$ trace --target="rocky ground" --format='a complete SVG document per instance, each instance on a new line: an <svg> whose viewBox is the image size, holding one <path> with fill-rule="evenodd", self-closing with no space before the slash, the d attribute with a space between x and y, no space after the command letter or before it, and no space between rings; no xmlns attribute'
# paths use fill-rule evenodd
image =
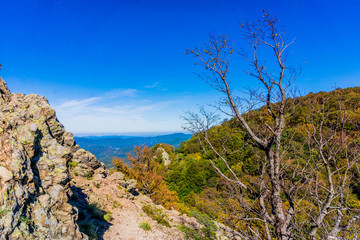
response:
<svg viewBox="0 0 360 240"><path fill-rule="evenodd" d="M109 224L106 230L100 237L107 239L122 239L126 240L137 239L184 239L184 234L175 227L175 220L170 218L174 213L171 211L167 211L160 206L155 206L149 198L141 194L135 196L123 187L119 188L118 180L111 177L105 178L101 180L97 183L93 180L81 177L74 177L73 181L77 183L78 186L84 189L83 191L87 196L89 203L95 205L102 210L104 214L108 213L110 217L108 221ZM173 223L174 227L169 227L159 224L142 210L143 205L150 205L163 210L165 214L169 217L169 222ZM139 226L143 223L146 223L150 226L151 230L144 230ZM180 217L175 213L176 217Z"/></svg>
<svg viewBox="0 0 360 240"><path fill-rule="evenodd" d="M160 205L155 205L150 198L140 193L136 192L136 181L132 180L125 180L123 174L119 172L115 172L105 177L96 173L90 177L80 176L77 171L79 169L76 167L70 170L72 178L72 182L81 192L86 200L85 207L78 207L79 211L90 217L78 218L78 223L81 227L84 222L90 225L90 229L83 229L87 235L101 239L121 239L125 240L142 239L146 240L165 239L171 240L188 238L185 233L179 230L179 226L184 226L199 233L204 226L198 222L194 217L189 217L174 210L167 210ZM232 235L231 231L222 224L216 223L218 228L217 235L217 239L239 239ZM155 216L150 214L143 209L146 208L157 209ZM147 230L141 227L142 224L148 224L151 229ZM100 211L100 217L95 217L93 211ZM102 230L93 234L91 233L99 226ZM96 210L91 207L89 211L89 205L96 206ZM108 221L103 221L105 217Z"/></svg>

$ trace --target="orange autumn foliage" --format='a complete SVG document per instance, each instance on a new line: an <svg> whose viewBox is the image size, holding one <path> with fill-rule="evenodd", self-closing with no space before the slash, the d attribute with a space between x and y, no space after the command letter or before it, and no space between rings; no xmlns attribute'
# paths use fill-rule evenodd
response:
<svg viewBox="0 0 360 240"><path fill-rule="evenodd" d="M131 164L131 167L123 163L123 159L117 158L113 159L114 164L117 169L125 174L128 179L137 179L137 188L142 192L150 197L156 204L160 204L169 209L172 208L177 208L177 203L179 199L176 191L169 190L167 186L165 181L161 175L157 173L157 170L163 169L163 166L155 159L153 151L146 146L138 146L134 148L134 155L129 153L127 157Z"/></svg>

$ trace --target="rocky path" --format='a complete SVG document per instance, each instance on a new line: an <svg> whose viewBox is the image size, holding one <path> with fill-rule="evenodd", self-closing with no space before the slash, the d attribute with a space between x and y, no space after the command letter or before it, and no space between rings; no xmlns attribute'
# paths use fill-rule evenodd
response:
<svg viewBox="0 0 360 240"><path fill-rule="evenodd" d="M84 192L88 197L89 204L96 204L103 210L107 212L111 212L111 220L108 222L111 224L102 237L109 240L155 240L166 239L171 240L184 239L184 235L176 226L169 228L159 224L144 213L142 206L151 204L150 205L162 208L161 206L157 206L147 197L141 194L135 196L130 193L124 188L119 189L118 184L110 179L101 179L99 185L95 185L93 180L89 180L82 177L78 176L73 179L77 186L84 188ZM171 218L175 226L177 222L180 222L181 216L175 211L168 211L164 209ZM139 225L143 223L148 223L152 230L143 230Z"/></svg>

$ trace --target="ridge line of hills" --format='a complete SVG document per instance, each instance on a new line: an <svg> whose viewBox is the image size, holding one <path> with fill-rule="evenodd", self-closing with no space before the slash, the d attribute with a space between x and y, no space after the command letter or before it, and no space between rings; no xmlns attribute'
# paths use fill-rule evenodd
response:
<svg viewBox="0 0 360 240"><path fill-rule="evenodd" d="M191 138L192 134L176 133L163 135L146 137L138 136L95 136L79 137L75 137L75 141L83 148L93 153L98 159L100 161L106 164L107 168L108 167L112 166L112 158L115 157L126 158L126 154L132 152L134 146L142 145L146 145L151 147L159 143L163 143L167 144L172 145L176 148L180 146L180 143L187 140Z"/></svg>

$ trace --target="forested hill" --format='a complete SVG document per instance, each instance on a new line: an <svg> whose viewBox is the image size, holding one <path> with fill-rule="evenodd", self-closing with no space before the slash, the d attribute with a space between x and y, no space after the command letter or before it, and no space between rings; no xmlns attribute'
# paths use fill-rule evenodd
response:
<svg viewBox="0 0 360 240"><path fill-rule="evenodd" d="M317 231L317 237L323 237L333 229L351 229L347 219L359 217L358 212L360 208L360 174L357 167L360 163L360 87L354 87L327 92L311 93L303 97L288 99L286 124L282 139L283 144L281 169L284 193L288 193L296 212L293 234L304 237L309 237L311 226L315 224L312 219L319 217L322 209L326 216L322 226ZM183 159L171 165L166 175L166 179L171 189L177 191L181 200L189 206L195 206L199 210L208 214L220 221L228 224L240 232L248 234L249 229L246 224L256 229L264 229L259 222L242 220L261 216L260 199L264 205L271 209L271 201L267 195L260 195L267 185L259 184L271 177L261 171L262 167L267 164L265 157L253 144L242 130L236 120L232 119L207 131L206 135L213 148L206 143L204 133L196 134L189 140L181 144L177 151ZM265 138L269 135L269 130L265 125L272 126L272 119L268 114L267 109L264 107L245 114L245 118L257 135ZM252 191L243 193L238 186L220 177L212 166L212 160L224 175L235 182L234 174ZM341 206L348 211L340 214L327 210ZM229 169L215 152L216 149L227 162ZM352 227L360 229L360 222L354 222ZM342 224L343 228L336 228L336 219ZM344 234L350 234L350 230L338 230ZM199 138L206 149L205 153L200 145ZM283 203L289 205L289 201L283 196Z"/></svg>
<svg viewBox="0 0 360 240"><path fill-rule="evenodd" d="M286 122L282 137L280 176L283 194L280 199L286 210L294 207L294 213L291 234L297 239L309 239L310 234L314 234L318 239L327 238L329 232L340 232L345 239L355 233L350 229L360 229L359 215L360 203L360 174L358 166L360 166L360 86L327 92L311 93L303 97L289 98L286 104ZM258 232L259 239L266 239L266 234L277 235L272 229L266 232L265 223L272 225L271 221L262 217L265 211L272 220L272 208L270 175L264 169L269 164L264 155L244 132L235 118L204 131L194 134L192 138L184 142L175 151L170 149L171 163L164 167L162 157L157 155L157 149L137 149L137 157L131 159L133 164L131 169L124 167L120 160L116 165L118 169L140 182L139 189L149 194L155 202L176 208L183 212L196 216L196 211L202 212L242 234L252 236L254 230ZM268 126L272 126L274 121L268 114L267 108L263 107L243 115L251 128L264 140L270 135ZM168 190L164 191L164 184L150 184L164 178ZM213 231L210 226L203 239L210 239ZM342 212L330 211L340 206L347 211ZM315 221L321 222L314 231ZM159 196L156 194L165 192L169 194ZM214 166L222 173L223 177L215 170ZM243 189L238 183L244 184ZM276 102L272 107L276 109Z"/></svg>
<svg viewBox="0 0 360 240"><path fill-rule="evenodd" d="M187 140L191 137L191 134L177 133L172 134L149 137L144 137L122 136L105 136L99 137L95 136L83 137L75 137L76 142L83 148L93 153L99 160L103 162L108 166L110 166L113 157L119 157L123 158L126 157L126 154L133 151L134 146L142 145L153 146L158 143L164 143L172 145L176 147L180 146L180 143Z"/></svg>

